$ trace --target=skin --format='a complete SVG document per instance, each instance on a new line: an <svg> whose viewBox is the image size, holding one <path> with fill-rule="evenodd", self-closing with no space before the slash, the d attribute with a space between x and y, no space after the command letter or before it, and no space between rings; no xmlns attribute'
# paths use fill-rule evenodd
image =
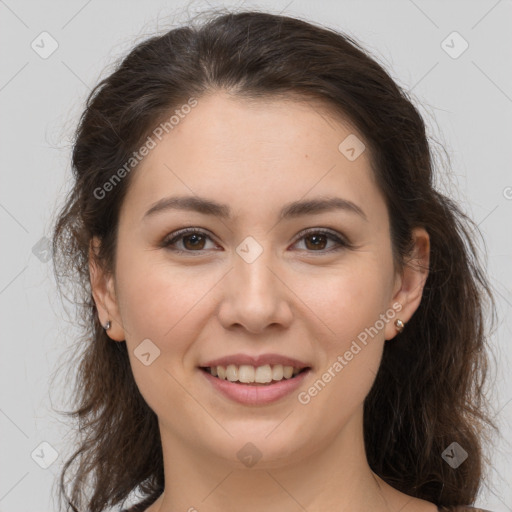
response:
<svg viewBox="0 0 512 512"><path fill-rule="evenodd" d="M302 360L314 368L299 391L308 389L350 346L352 341L397 302L403 307L396 317L407 323L419 305L428 272L415 264L395 272L392 257L388 215L384 199L372 178L368 149L351 162L337 148L354 130L346 123L329 118L311 103L280 99L249 101L218 92L198 99L198 105L149 153L135 172L121 210L114 274L105 273L93 258L99 240L91 242L90 272L94 296L102 323L113 322L108 334L115 341L126 341L133 374L142 395L158 417L163 449L166 483L164 494L149 508L149 512L202 511L294 512L301 510L436 512L436 506L394 490L369 469L363 439L363 401L369 392L380 363L384 344L396 336L397 330L392 320L306 405L299 403L296 392L272 404L260 406L240 405L215 392L197 367L206 360L236 353L280 353ZM173 195L201 196L228 204L234 212L232 221L191 211L166 210L144 220L143 215L157 200ZM327 195L351 200L363 210L368 220L350 211L337 210L280 221L277 213L285 203ZM296 237L306 228L328 228L350 240L354 247L331 251L337 244L327 237L317 249L311 238ZM181 238L173 247L189 252L182 255L160 245L167 236L186 226L201 229L210 237L197 242ZM430 240L425 230L417 228L413 234L416 245L411 259L428 269ZM247 236L253 236L264 252L249 264L234 251ZM133 352L147 337L160 349L160 356L146 367ZM250 441L263 455L256 465L247 468L237 457L237 452Z"/></svg>

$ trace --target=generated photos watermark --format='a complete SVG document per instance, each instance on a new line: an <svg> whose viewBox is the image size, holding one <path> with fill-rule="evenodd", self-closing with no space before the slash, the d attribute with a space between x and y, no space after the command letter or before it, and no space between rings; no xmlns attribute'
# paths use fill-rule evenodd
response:
<svg viewBox="0 0 512 512"><path fill-rule="evenodd" d="M133 152L131 157L100 187L97 187L93 192L94 197L99 200L104 199L108 193L112 191L142 160L145 157L157 146L157 140L161 141L164 135L170 133L191 111L198 103L196 99L192 97L178 109L175 109L174 114L168 119L157 126L147 138L143 145L138 150Z"/></svg>
<svg viewBox="0 0 512 512"><path fill-rule="evenodd" d="M357 335L357 340L353 340L349 349L345 351L343 355L338 355L336 359L330 367L322 375L317 381L305 391L301 391L298 395L298 400L301 404L306 405L325 388L328 383L341 372L358 353L368 344L369 338L373 339L378 333L384 329L385 325L395 317L397 312L400 312L403 305L396 301L385 313L380 314L379 319L371 326L366 328Z"/></svg>

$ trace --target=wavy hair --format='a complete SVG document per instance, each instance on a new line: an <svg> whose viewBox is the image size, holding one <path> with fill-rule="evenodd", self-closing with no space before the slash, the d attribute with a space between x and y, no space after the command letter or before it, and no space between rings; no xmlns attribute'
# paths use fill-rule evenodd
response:
<svg viewBox="0 0 512 512"><path fill-rule="evenodd" d="M223 90L243 99L290 97L320 102L328 111L356 127L368 148L373 173L388 207L394 261L397 269L407 264L413 227L424 227L430 235L430 269L420 304L404 332L385 344L381 366L364 405L364 437L368 462L372 470L396 489L446 508L474 503L485 471L483 441L494 426L485 389L488 367L486 319L494 320L495 302L481 263L476 238L479 229L454 201L435 188L435 160L423 120L410 97L366 50L348 35L295 18L256 11L213 13L199 25L191 23L138 43L90 93L76 131L72 154L73 185L58 214L53 231L53 263L59 290L67 282L71 287L81 333L72 350L76 359L70 365L76 376L72 397L77 408L66 414L79 424L77 448L61 469L59 493L66 510L98 512L125 501L134 490L143 494L147 507L159 497L164 487L163 456L157 417L142 398L133 377L125 343L111 341L100 324L92 294L88 267L90 240L96 235L102 242L97 264L113 273L119 212L136 167L108 193L108 199L99 200L95 191L113 178L158 124L191 97L199 98ZM440 454L455 441L470 455L455 471ZM66 478L69 470L73 475L69 490Z"/></svg>

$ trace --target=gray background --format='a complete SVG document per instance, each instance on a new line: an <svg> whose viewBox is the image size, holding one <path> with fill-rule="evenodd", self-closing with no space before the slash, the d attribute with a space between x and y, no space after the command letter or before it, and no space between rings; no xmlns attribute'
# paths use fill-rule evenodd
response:
<svg viewBox="0 0 512 512"><path fill-rule="evenodd" d="M52 409L67 410L66 391L70 384L58 379L51 388L50 378L71 354L65 351L74 340L74 330L57 295L50 262L46 261L45 238L50 235L56 201L61 202L70 182L69 158L73 131L87 93L109 70L112 63L138 41L186 20L186 8L192 14L209 5L255 7L295 15L344 31L361 42L415 99L429 126L430 134L443 143L449 152L453 174L443 180L444 190L458 200L480 227L487 245L487 266L498 301L499 324L491 340L496 358L493 392L494 418L503 431L489 455L492 464L476 504L494 511L512 511L512 449L508 440L512 438L511 314L512 298L512 174L511 170L512 136L512 0L454 1L399 0L391 1L293 1L220 3L163 1L0 1L0 41L2 64L0 71L0 123L1 158L0 219L2 238L0 281L0 307L2 322L0 369L0 512L56 511L52 493L60 467L72 448L65 420ZM43 52L40 33L46 30L58 44L58 49L45 59L30 46L34 40ZM454 59L464 41L448 36L455 30L470 44L466 51ZM50 39L45 39L44 49L50 49ZM52 448L58 457L52 463ZM450 44L452 57L445 51Z"/></svg>

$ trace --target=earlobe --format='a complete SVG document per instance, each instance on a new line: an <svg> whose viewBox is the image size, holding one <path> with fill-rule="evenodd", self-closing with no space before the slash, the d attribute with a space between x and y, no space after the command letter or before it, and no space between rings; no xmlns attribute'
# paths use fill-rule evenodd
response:
<svg viewBox="0 0 512 512"><path fill-rule="evenodd" d="M125 336L120 317L114 284L114 276L110 273L106 272L100 262L99 257L100 240L95 236L90 242L89 255L89 272L92 294L98 312L99 320L110 338L116 341L125 341Z"/></svg>
<svg viewBox="0 0 512 512"><path fill-rule="evenodd" d="M430 251L430 239L427 231L423 228L415 228L412 233L414 243L411 255L408 257L403 269L402 274L398 276L399 282L399 286L393 298L393 303L400 303L401 308L396 317L401 321L402 325L389 322L387 326L386 333L386 340L391 339L403 330L408 328L404 326L410 319L419 306L429 271Z"/></svg>

